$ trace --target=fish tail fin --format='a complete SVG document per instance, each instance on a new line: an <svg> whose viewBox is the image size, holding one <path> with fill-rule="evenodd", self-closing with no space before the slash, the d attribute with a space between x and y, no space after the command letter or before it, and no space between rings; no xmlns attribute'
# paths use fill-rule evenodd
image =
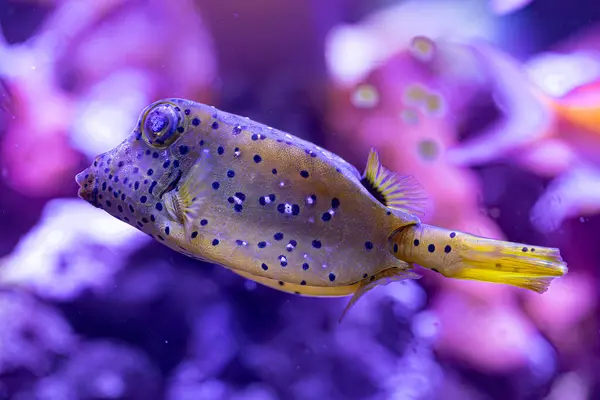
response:
<svg viewBox="0 0 600 400"><path fill-rule="evenodd" d="M557 248L541 247L484 238L469 234L426 225L412 225L390 236L390 242L397 257L433 270L449 278L461 279L506 284L541 293L545 292L554 278L561 277L567 273L568 269Z"/></svg>

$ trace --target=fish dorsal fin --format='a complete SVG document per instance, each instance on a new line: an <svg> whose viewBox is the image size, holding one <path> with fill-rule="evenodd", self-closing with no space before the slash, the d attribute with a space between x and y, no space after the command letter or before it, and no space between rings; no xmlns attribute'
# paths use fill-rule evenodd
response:
<svg viewBox="0 0 600 400"><path fill-rule="evenodd" d="M426 207L427 199L426 195L423 189L416 179L409 175L402 175L389 170L381 165L377 151L373 148L371 148L368 159L367 166L363 175L361 182L366 189L379 201L384 205L390 208L399 210L411 214L423 215Z"/></svg>
<svg viewBox="0 0 600 400"><path fill-rule="evenodd" d="M212 169L212 163L211 156L208 150L204 150L189 171L182 183L173 190L163 195L166 210L172 218L182 224L187 238L190 238L190 234L193 222L199 219L202 207L210 190L210 180L208 179Z"/></svg>
<svg viewBox="0 0 600 400"><path fill-rule="evenodd" d="M403 281L409 279L420 279L422 276L410 270L394 267L382 271L368 278L363 279L360 283L358 290L356 291L341 315L338 322L341 323L346 314L357 301L369 291L380 285L386 285L393 282Z"/></svg>

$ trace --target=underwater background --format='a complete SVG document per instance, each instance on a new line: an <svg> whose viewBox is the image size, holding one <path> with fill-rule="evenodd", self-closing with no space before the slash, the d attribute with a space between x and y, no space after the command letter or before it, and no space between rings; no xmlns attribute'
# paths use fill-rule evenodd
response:
<svg viewBox="0 0 600 400"><path fill-rule="evenodd" d="M217 400L328 399L547 399L600 400L600 9L597 0L128 0L0 0L0 399L30 400L121 399ZM221 268L184 257L78 198L74 177L98 154L117 146L132 130L143 107L163 97L184 97L276 127L335 152L363 170L370 147L377 147L387 168L416 176L432 203L423 221L488 237L560 248L570 273L554 281L544 295L500 285L452 280L425 271L422 280L377 287L354 306L341 325L336 322L348 299L302 298L262 287Z"/></svg>

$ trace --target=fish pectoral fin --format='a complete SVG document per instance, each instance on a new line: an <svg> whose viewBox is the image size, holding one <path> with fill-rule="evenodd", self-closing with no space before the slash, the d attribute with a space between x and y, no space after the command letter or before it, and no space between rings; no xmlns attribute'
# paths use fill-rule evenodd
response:
<svg viewBox="0 0 600 400"><path fill-rule="evenodd" d="M186 238L191 241L190 236L192 223L200 217L203 204L210 190L210 182L209 175L212 170L212 159L209 150L205 149L190 169L185 179L176 187L163 195L166 210L172 217L183 225Z"/></svg>
<svg viewBox="0 0 600 400"><path fill-rule="evenodd" d="M248 272L227 268L231 271L247 279L252 280L267 287L288 293L310 297L340 297L352 295L359 288L360 282L346 286L318 286L302 285L288 282L280 281L273 279L256 275Z"/></svg>
<svg viewBox="0 0 600 400"><path fill-rule="evenodd" d="M407 175L398 174L383 167L379 160L378 152L373 148L371 148L368 159L367 165L361 182L381 203L390 208L395 209L411 214L423 215L427 204L427 197L424 190L414 177Z"/></svg>
<svg viewBox="0 0 600 400"><path fill-rule="evenodd" d="M380 285L386 285L393 282L403 281L409 279L420 279L422 276L409 269L393 267L382 271L370 277L366 278L359 282L359 286L339 318L338 322L341 323L343 319L352 306L363 296L369 291Z"/></svg>

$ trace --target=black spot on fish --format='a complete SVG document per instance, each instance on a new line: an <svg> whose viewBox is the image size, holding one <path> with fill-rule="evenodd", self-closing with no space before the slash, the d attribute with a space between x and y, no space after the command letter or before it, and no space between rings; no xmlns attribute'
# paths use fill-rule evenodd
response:
<svg viewBox="0 0 600 400"><path fill-rule="evenodd" d="M235 195L236 197L242 201L244 201L246 197L244 193L240 192L236 192Z"/></svg>
<svg viewBox="0 0 600 400"><path fill-rule="evenodd" d="M286 267L288 264L287 259L284 255L280 255L278 258L282 267Z"/></svg>

